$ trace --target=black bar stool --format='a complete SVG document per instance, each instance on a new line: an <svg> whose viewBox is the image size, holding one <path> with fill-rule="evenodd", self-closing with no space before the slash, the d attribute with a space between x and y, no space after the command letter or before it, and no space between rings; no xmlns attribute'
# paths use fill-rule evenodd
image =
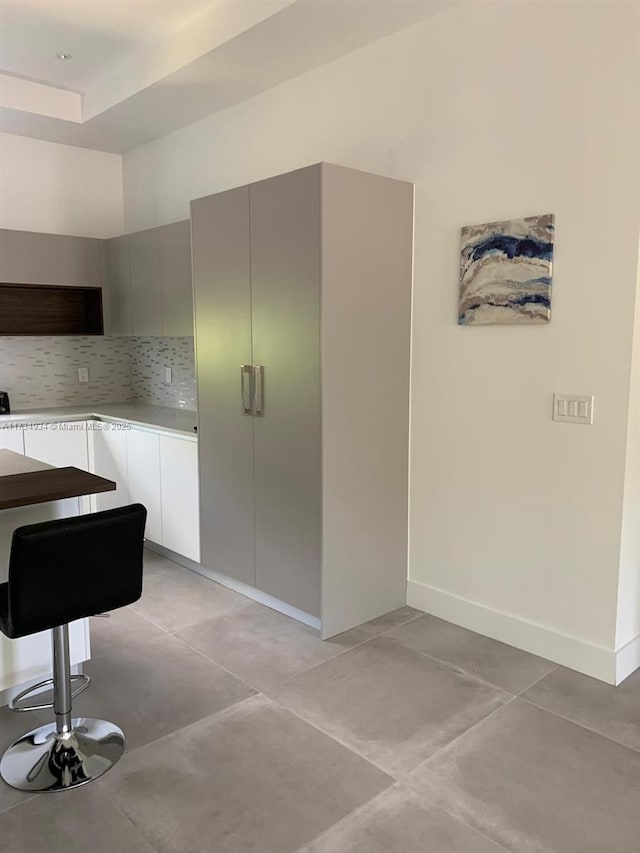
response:
<svg viewBox="0 0 640 853"><path fill-rule="evenodd" d="M72 676L70 669L68 623L122 607L139 599L142 591L143 550L146 509L140 503L123 508L20 527L13 532L8 582L0 586L0 631L12 640L52 629L53 678L29 688L14 698L10 706L14 710L25 711L53 707L56 722L31 730L6 750L0 762L0 775L8 785L21 790L35 792L64 790L88 783L110 769L124 753L125 739L122 730L111 722L86 718L71 719L72 699L88 686L88 676ZM53 703L20 707L20 701L30 694L50 684L53 688ZM72 692L72 679L83 681L81 687Z"/></svg>

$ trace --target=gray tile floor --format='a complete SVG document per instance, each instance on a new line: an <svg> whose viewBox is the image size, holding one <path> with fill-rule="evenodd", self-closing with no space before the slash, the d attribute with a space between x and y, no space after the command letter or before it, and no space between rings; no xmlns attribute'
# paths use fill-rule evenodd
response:
<svg viewBox="0 0 640 853"><path fill-rule="evenodd" d="M128 736L128 753L107 776L86 788L60 795L26 796L0 784L0 851L19 853L361 853L638 853L640 840L640 673L617 690L406 607L324 644L313 631L148 552L144 597L135 606L92 621L92 688L76 701L77 714L106 716L123 726ZM38 720L0 710L0 740L4 746Z"/></svg>

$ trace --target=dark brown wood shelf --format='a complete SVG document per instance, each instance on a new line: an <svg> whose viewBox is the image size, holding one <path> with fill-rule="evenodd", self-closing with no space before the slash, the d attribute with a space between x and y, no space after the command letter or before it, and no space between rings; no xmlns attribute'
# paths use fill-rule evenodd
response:
<svg viewBox="0 0 640 853"><path fill-rule="evenodd" d="M100 335L104 332L101 288L96 287L55 286L43 285L0 283L0 335Z"/></svg>
<svg viewBox="0 0 640 853"><path fill-rule="evenodd" d="M81 470L74 467L65 467L8 475L0 477L0 510L99 493L116 490L115 482Z"/></svg>

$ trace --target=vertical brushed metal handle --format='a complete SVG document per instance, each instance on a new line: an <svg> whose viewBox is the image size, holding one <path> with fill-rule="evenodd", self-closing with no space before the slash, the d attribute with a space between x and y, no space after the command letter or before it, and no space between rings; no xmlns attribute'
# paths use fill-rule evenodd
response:
<svg viewBox="0 0 640 853"><path fill-rule="evenodd" d="M254 392L253 387L253 381L254 369L252 365L241 364L240 368L241 372L241 388L242 414L245 416L253 416L252 400Z"/></svg>
<svg viewBox="0 0 640 853"><path fill-rule="evenodd" d="M264 415L264 365L253 365L254 392L253 415L259 417Z"/></svg>

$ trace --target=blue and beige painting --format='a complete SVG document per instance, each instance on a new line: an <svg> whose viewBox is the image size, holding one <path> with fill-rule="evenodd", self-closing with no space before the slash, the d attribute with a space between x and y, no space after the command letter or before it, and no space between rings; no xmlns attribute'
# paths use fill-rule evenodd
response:
<svg viewBox="0 0 640 853"><path fill-rule="evenodd" d="M549 323L551 308L551 288L554 230L554 218L553 213L514 220L462 228L459 316L459 325Z"/></svg>

